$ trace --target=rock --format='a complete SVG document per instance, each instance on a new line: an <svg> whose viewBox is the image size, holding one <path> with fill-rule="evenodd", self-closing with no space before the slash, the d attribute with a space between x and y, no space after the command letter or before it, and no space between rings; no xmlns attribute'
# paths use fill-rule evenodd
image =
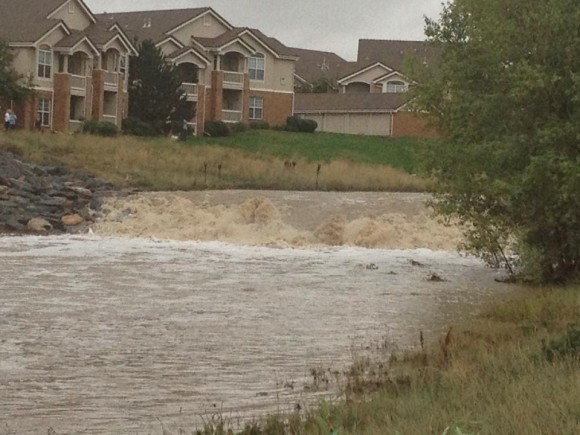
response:
<svg viewBox="0 0 580 435"><path fill-rule="evenodd" d="M432 273L427 279L427 281L434 282L444 282L447 281L436 273Z"/></svg>
<svg viewBox="0 0 580 435"><path fill-rule="evenodd" d="M66 226L76 226L81 224L85 222L85 219L78 214L74 214L70 215L66 215L61 218L61 222Z"/></svg>
<svg viewBox="0 0 580 435"><path fill-rule="evenodd" d="M67 186L67 188L79 195L83 196L90 197L93 195L92 191L86 188L77 186Z"/></svg>
<svg viewBox="0 0 580 435"><path fill-rule="evenodd" d="M51 224L46 220L42 218L34 218L29 220L27 224L27 228L32 231L41 233L50 231L53 228Z"/></svg>
<svg viewBox="0 0 580 435"><path fill-rule="evenodd" d="M16 231L20 231L24 229L24 225L20 223L17 219L10 217L12 218L8 218L5 222L5 225L8 229Z"/></svg>

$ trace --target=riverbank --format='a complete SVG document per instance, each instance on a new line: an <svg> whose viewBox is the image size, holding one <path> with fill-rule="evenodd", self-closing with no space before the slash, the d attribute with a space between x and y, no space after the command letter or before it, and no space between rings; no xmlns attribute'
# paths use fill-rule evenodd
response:
<svg viewBox="0 0 580 435"><path fill-rule="evenodd" d="M251 131L218 141L204 138L191 138L187 143L163 138L140 138L125 136L106 138L80 134L41 134L22 131L0 136L0 150L10 151L34 163L66 167L91 173L120 187L154 191L181 191L215 189L302 190L341 191L403 191L412 192L429 190L431 182L416 176L419 144L407 138L396 139L326 134L307 134L267 131Z"/></svg>
<svg viewBox="0 0 580 435"><path fill-rule="evenodd" d="M487 307L473 319L452 326L433 347L425 345L421 334L417 337L416 350L395 358L373 361L364 358L356 361L348 371L342 374L344 398L336 402L324 402L317 408L297 411L289 416L275 416L248 424L231 432L247 435L274 434L367 434L372 435L395 434L564 434L573 435L580 432L580 286L568 288L531 289ZM217 414L208 417L206 427L194 433L201 435L221 434L223 429L236 428L236 424ZM314 382L334 378L333 374L322 369L312 372Z"/></svg>

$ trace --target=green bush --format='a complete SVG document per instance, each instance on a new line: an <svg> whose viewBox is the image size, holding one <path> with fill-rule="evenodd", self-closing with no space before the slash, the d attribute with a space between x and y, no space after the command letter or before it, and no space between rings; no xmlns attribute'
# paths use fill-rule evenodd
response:
<svg viewBox="0 0 580 435"><path fill-rule="evenodd" d="M90 120L86 120L83 124L83 133L95 135L113 137L118 134L118 129L116 125L110 122L106 121Z"/></svg>
<svg viewBox="0 0 580 435"><path fill-rule="evenodd" d="M305 119L295 116L288 117L285 129L286 131L297 132L313 133L318 126L317 122L313 120L309 119Z"/></svg>
<svg viewBox="0 0 580 435"><path fill-rule="evenodd" d="M249 125L243 122L239 122L234 124L231 126L231 132L235 134L236 133L241 133L249 130Z"/></svg>
<svg viewBox="0 0 580 435"><path fill-rule="evenodd" d="M206 121L204 127L205 134L214 137L223 137L230 136L231 132L228 126L225 122L221 121Z"/></svg>
<svg viewBox="0 0 580 435"><path fill-rule="evenodd" d="M553 361L555 357L564 357L568 356L580 359L580 326L574 326L569 328L568 332L563 336L557 339L551 341L548 345L544 345L543 350L545 356L549 361Z"/></svg>
<svg viewBox="0 0 580 435"><path fill-rule="evenodd" d="M124 133L130 135L143 137L144 136L154 136L158 134L158 133L152 125L134 117L128 117L122 121L122 129Z"/></svg>
<svg viewBox="0 0 580 435"><path fill-rule="evenodd" d="M251 129L264 130L270 129L270 126L268 122L264 121L251 121L249 125Z"/></svg>

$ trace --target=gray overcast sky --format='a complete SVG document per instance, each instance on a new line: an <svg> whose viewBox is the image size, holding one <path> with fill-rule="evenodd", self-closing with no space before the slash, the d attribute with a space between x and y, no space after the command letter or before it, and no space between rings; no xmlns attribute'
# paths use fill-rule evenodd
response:
<svg viewBox="0 0 580 435"><path fill-rule="evenodd" d="M437 18L441 10L441 0L237 0L84 0L94 13L143 10L192 8L209 6L234 26L258 28L267 35L278 39L287 46L335 52L347 60L356 60L356 53L359 39L386 39L423 40L423 17Z"/></svg>

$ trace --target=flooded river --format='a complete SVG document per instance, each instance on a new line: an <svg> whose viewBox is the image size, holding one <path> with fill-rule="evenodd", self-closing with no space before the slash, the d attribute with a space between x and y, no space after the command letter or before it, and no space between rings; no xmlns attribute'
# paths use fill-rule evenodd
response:
<svg viewBox="0 0 580 435"><path fill-rule="evenodd" d="M394 350L417 345L420 330L433 341L451 324L476 312L481 303L510 290L493 281L494 273L477 260L429 245L429 237L440 243L452 236L442 237L432 222L413 220L422 207L423 197L410 195L385 199L385 194L264 193L260 200L226 192L210 194L185 194L168 201L169 195L146 196L111 203L109 213L90 235L58 237L0 237L0 434L45 434L50 426L59 434L162 434L162 424L168 431L191 430L217 411L230 418L261 415L308 402L320 395L311 391L310 367L345 369L356 355L386 346ZM169 218L178 218L183 233L193 234L188 219L198 220L200 235L214 228L214 238L176 237L176 224ZM323 243L320 226L329 219L334 232L341 233L341 243ZM387 214L396 212L403 228L399 242L386 234L397 234ZM347 228L362 219L372 219L363 238ZM362 247L348 240L370 240L379 235L384 247ZM257 207L266 207L265 215L245 210L249 201ZM162 231L174 232L172 240L137 236L163 237ZM445 278L444 283L427 280L433 273Z"/></svg>

